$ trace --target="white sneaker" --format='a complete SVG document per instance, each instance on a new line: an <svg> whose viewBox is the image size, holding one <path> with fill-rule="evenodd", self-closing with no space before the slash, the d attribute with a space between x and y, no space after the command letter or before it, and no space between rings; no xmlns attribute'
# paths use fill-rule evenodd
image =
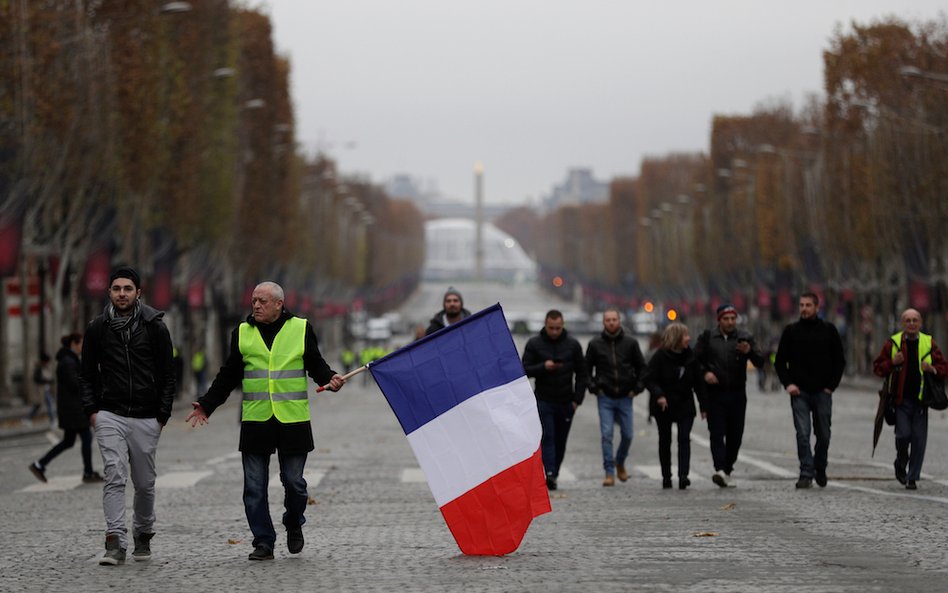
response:
<svg viewBox="0 0 948 593"><path fill-rule="evenodd" d="M712 481L718 486L722 488L726 488L729 486L728 479L724 472L718 469L712 477Z"/></svg>

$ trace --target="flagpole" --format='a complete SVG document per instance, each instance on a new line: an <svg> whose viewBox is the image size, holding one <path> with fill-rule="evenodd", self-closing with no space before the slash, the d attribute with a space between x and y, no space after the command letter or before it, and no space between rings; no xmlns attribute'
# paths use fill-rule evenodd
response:
<svg viewBox="0 0 948 593"><path fill-rule="evenodd" d="M343 380L347 380L352 377L357 375L367 370L368 370L368 365L363 365L344 375L342 377ZM318 386L316 390L317 393L327 390L328 384L324 386Z"/></svg>

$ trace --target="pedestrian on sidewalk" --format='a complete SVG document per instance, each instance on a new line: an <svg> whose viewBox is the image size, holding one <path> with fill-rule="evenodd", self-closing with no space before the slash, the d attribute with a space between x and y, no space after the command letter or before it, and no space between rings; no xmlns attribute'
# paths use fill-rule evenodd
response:
<svg viewBox="0 0 948 593"><path fill-rule="evenodd" d="M50 462L62 452L73 447L77 436L81 439L81 453L83 465L82 483L95 483L104 481L102 476L94 471L91 452L92 438L88 416L83 412L81 398L80 375L80 357L84 337L76 332L62 337L61 342L62 346L56 355L57 365L56 372L58 424L63 431L63 439L51 448L44 456L30 464L29 468L33 475L42 482L47 482L45 471Z"/></svg>
<svg viewBox="0 0 948 593"><path fill-rule="evenodd" d="M587 346L585 358L590 377L588 391L597 397L604 471L603 487L614 486L616 477L624 483L630 477L625 464L633 437L633 416L632 399L643 390L640 379L645 366L644 358L637 340L622 327L620 312L615 308L608 308L603 313L603 330L599 335L592 338ZM617 423L620 430L620 439L617 450L614 445L614 428Z"/></svg>
<svg viewBox="0 0 948 593"><path fill-rule="evenodd" d="M697 397L702 419L706 418L706 400L701 368L690 345L690 337L687 326L679 322L673 322L664 329L660 347L649 360L645 373L644 382L650 393L650 409L658 430L659 444L659 458L663 479L662 487L667 489L672 487L671 457L672 423L677 425L678 462L677 468L679 488L683 490L690 486L690 433L697 413L695 403Z"/></svg>
<svg viewBox="0 0 948 593"><path fill-rule="evenodd" d="M723 304L717 308L717 327L706 330L699 335L695 348L695 355L701 367L707 395L707 421L710 438L710 448L715 471L711 480L720 487L734 486L731 475L738 456L744 432L747 402L746 388L748 360L760 371L766 361L756 345L753 336L737 327L738 313L732 304Z"/></svg>
<svg viewBox="0 0 948 593"><path fill-rule="evenodd" d="M841 340L835 325L818 318L819 298L815 293L808 292L801 295L799 301L800 319L786 326L782 333L778 346L774 365L781 383L789 394L796 436L800 473L795 488L810 488L814 479L821 488L827 485L827 463L831 432L832 394L840 383L846 364ZM811 449L811 426L816 438L815 447Z"/></svg>
<svg viewBox="0 0 948 593"><path fill-rule="evenodd" d="M948 376L948 363L931 335L921 332L922 317L919 311L909 308L902 313L900 319L902 330L888 338L873 364L874 373L881 378L892 374L896 411L895 434L896 458L894 464L896 479L909 490L916 490L926 449L928 426L928 407L922 403L924 382L936 376L943 380Z"/></svg>
<svg viewBox="0 0 948 593"><path fill-rule="evenodd" d="M207 392L192 404L193 410L187 418L192 427L206 424L210 415L224 403L234 389L241 385L243 391L242 414L239 448L241 452L244 477L243 501L253 540L249 560L273 560L276 534L270 514L268 496L269 466L272 454L277 453L285 493L283 523L287 532L287 547L291 554L301 553L304 545L303 529L304 514L309 498L303 472L308 453L314 449L306 374L320 385L328 384L328 390L338 391L346 381L328 366L319 350L316 334L308 321L295 316L284 308L284 291L277 283L263 282L254 288L251 299L252 313L232 333L229 355Z"/></svg>
<svg viewBox="0 0 948 593"><path fill-rule="evenodd" d="M51 358L46 352L42 352L38 361L33 371L33 382L39 390L42 402L34 404L27 417L28 425L32 423L44 404L47 411L47 420L51 429L55 425L56 417L56 409L53 395L54 373L51 367Z"/></svg>
<svg viewBox="0 0 948 593"><path fill-rule="evenodd" d="M170 333L162 320L164 313L141 302L141 282L138 273L130 267L119 267L110 276L109 303L101 314L92 321L85 332L81 357L81 379L83 408L93 427L104 465L103 507L106 521L105 554L98 563L102 565L116 565L125 563L127 546L126 511L126 484L130 476L134 487L132 533L134 545L133 558L139 562L151 559L151 540L154 536L155 510L156 452L160 435L171 414L175 391L175 377Z"/></svg>
<svg viewBox="0 0 948 593"><path fill-rule="evenodd" d="M564 458L567 440L574 414L584 398L588 379L582 347L564 328L563 314L557 310L551 310L546 313L544 325L537 336L530 338L525 346L522 361L526 375L535 379L534 389L542 427L541 452L548 490L556 490L561 465Z"/></svg>

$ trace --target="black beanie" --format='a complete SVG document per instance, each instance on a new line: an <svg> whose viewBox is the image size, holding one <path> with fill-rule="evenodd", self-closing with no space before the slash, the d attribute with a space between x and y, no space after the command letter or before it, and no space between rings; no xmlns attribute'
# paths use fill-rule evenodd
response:
<svg viewBox="0 0 948 593"><path fill-rule="evenodd" d="M136 289L140 289L141 287L140 277L134 269L128 266L122 266L114 269L110 276L110 285L117 278L125 278L132 281Z"/></svg>

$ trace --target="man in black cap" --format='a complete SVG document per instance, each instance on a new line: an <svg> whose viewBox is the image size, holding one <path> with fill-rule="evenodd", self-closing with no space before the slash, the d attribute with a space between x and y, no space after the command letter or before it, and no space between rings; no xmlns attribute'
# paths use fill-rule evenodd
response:
<svg viewBox="0 0 948 593"><path fill-rule="evenodd" d="M707 421L710 435L710 445L715 471L711 480L720 487L734 486L730 477L737 459L744 431L747 401L746 390L746 371L748 360L759 370L763 365L764 359L750 334L737 328L737 310L732 304L723 304L717 308L718 327L702 332L698 339L695 348L695 355L702 368L708 399Z"/></svg>
<svg viewBox="0 0 948 593"><path fill-rule="evenodd" d="M463 307L463 299L461 293L453 287L449 287L444 296L443 303L443 309L434 315L424 335L429 335L447 326L457 322L471 315L471 312Z"/></svg>
<svg viewBox="0 0 948 593"><path fill-rule="evenodd" d="M132 531L134 546L132 557L137 561L148 561L151 556L150 541L154 534L154 512L156 472L155 457L160 433L170 417L175 391L175 378L170 334L162 319L164 313L141 303L140 277L131 267L119 267L110 275L109 301L103 312L90 323L84 336L81 360L82 405L94 429L104 466L103 506L106 522L105 555L98 561L102 566L125 563L127 546L125 485L130 476L135 488Z"/></svg>

